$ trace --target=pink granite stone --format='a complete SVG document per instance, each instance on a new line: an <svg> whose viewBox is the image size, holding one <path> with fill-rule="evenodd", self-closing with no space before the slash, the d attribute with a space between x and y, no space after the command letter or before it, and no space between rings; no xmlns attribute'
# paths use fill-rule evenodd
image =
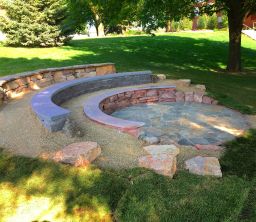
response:
<svg viewBox="0 0 256 222"><path fill-rule="evenodd" d="M185 100L185 96L184 92L176 92L175 94L176 98L176 102L184 102Z"/></svg>
<svg viewBox="0 0 256 222"><path fill-rule="evenodd" d="M206 145L196 144L195 147L196 149L201 150L207 150L216 151L220 151L224 149L220 146L216 145Z"/></svg>
<svg viewBox="0 0 256 222"><path fill-rule="evenodd" d="M207 96L203 96L202 103L207 104L212 104L213 99Z"/></svg>
<svg viewBox="0 0 256 222"><path fill-rule="evenodd" d="M152 90L147 90L146 95L148 97L154 97L158 96L158 90L154 90L156 89Z"/></svg>
<svg viewBox="0 0 256 222"><path fill-rule="evenodd" d="M83 142L71 144L60 150L56 152L50 153L45 153L41 154L41 158L45 159L49 159L54 161L56 162L68 164L72 165L76 167L86 167L93 161L101 154L101 149L97 143L95 142L91 142L87 141L89 142Z"/></svg>
<svg viewBox="0 0 256 222"><path fill-rule="evenodd" d="M142 167L150 169L154 171L159 174L171 177L171 179L174 175L176 171L176 161L177 163L176 156L174 155L165 154L162 154L158 155L150 155L144 156L139 158L139 166Z"/></svg>
<svg viewBox="0 0 256 222"><path fill-rule="evenodd" d="M204 94L203 92L195 92L194 95L194 102L201 103L202 103Z"/></svg>
<svg viewBox="0 0 256 222"><path fill-rule="evenodd" d="M166 91L164 92L160 92L160 96L159 94L160 99L172 99L176 98L175 93L172 91Z"/></svg>
<svg viewBox="0 0 256 222"><path fill-rule="evenodd" d="M206 157L198 156L196 157L185 161L185 165L186 169L188 169L190 173L197 174L197 175L210 176L222 177L222 174L220 165L218 159L215 157Z"/></svg>
<svg viewBox="0 0 256 222"><path fill-rule="evenodd" d="M194 100L194 92L185 92L185 101L188 102L193 102Z"/></svg>

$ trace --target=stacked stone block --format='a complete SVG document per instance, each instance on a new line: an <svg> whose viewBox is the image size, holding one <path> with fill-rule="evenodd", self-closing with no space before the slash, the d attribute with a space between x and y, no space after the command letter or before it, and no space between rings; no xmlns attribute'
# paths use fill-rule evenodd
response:
<svg viewBox="0 0 256 222"><path fill-rule="evenodd" d="M76 66L46 69L29 72L13 75L7 76L0 79L0 105L6 100L13 98L19 97L28 92L49 86L56 83L63 82L80 78L99 76L116 73L115 65L112 63L106 63L102 64L92 64Z"/></svg>

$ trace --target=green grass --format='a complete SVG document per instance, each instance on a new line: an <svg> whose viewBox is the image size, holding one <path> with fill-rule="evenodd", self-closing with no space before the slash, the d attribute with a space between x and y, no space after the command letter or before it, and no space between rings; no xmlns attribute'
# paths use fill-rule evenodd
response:
<svg viewBox="0 0 256 222"><path fill-rule="evenodd" d="M182 33L165 35L153 37L148 36L132 37L123 37L99 39L92 39L72 41L69 45L57 48L13 48L0 46L0 76L42 68L64 66L89 63L112 62L116 63L118 71L129 71L150 69L156 73L164 73L168 75L168 78L190 78L195 83L199 83L206 84L208 91L222 103L228 106L239 110L245 113L256 113L256 42L244 36L243 37L242 59L245 71L241 74L228 74L223 71L227 62L228 42L228 32L203 33Z"/></svg>
<svg viewBox="0 0 256 222"><path fill-rule="evenodd" d="M227 150L221 159L221 163L224 174L223 179L195 176L183 171L178 172L173 180L143 169L136 169L117 171L101 170L93 166L83 170L30 158L12 156L0 151L0 221L70 221L74 222L83 221L126 221L172 221L177 222L190 221L219 222L256 222L256 177L255 173L256 147L256 131L252 130L247 136L227 144ZM0 46L0 76L42 68L101 62L115 62L119 71L130 71L144 69L150 69L157 73L166 73L169 78L191 78L193 82L206 84L211 94L226 105L248 113L256 112L256 43L248 38L243 37L243 63L246 71L242 74L228 74L220 70L225 67L227 55L228 40L226 31L216 33L198 34L184 33L151 37L144 36L136 37L96 39L73 41L69 45L58 48L43 49L33 48L11 48Z"/></svg>
<svg viewBox="0 0 256 222"><path fill-rule="evenodd" d="M197 176L182 171L173 179L158 175L150 171L142 169L137 169L118 171L101 170L94 167L83 170L48 162L23 157L11 156L1 152L0 157L0 215L1 221L36 221L70 221L74 222L83 221L111 221L115 219L119 221L201 221L209 222L226 221L238 222L245 218L248 222L254 215L255 206L250 206L251 202L248 202L248 195L252 189L252 182L243 179L236 176L227 176L222 179Z"/></svg>
<svg viewBox="0 0 256 222"><path fill-rule="evenodd" d="M27 221L70 221L74 222L83 221L152 221L175 222L179 221L230 222L256 222L256 170L255 166L256 160L256 147L255 143L256 131L252 130L247 135L227 144L227 149L221 159L221 163L224 177L220 178L196 176L180 170L173 179L156 174L151 171L138 168L126 170L101 170L93 166L86 169L80 169L35 159L9 155L1 151L0 156L0 221L20 221L20 218L27 218Z"/></svg>

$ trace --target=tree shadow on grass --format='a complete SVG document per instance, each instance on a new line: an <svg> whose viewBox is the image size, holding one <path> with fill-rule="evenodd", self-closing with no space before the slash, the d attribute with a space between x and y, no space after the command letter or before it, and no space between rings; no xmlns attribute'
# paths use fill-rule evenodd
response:
<svg viewBox="0 0 256 222"><path fill-rule="evenodd" d="M28 59L21 56L17 58L0 57L0 75L16 73L44 68L66 66L93 63L112 62L116 63L117 69L119 71L151 70L155 73L162 73L167 74L168 78L189 78L195 83L205 84L212 95L223 104L229 107L237 109L245 113L256 113L256 51L252 48L243 48L243 64L249 70L245 74L228 74L222 71L225 67L227 55L228 45L227 41L218 41L205 38L195 38L176 36L163 36L151 37L143 36L141 37L111 38L78 40L72 41L66 46L56 48L49 52L48 49L39 49L38 56ZM65 55L62 60L55 59L57 53ZM23 49L19 49L17 53L21 53ZM33 51L38 49L29 49ZM46 55L51 58L45 58ZM13 48L14 52L17 49Z"/></svg>
<svg viewBox="0 0 256 222"><path fill-rule="evenodd" d="M222 169L225 175L235 175L246 179L251 181L252 187L244 204L244 206L239 216L239 221L256 221L256 129L249 131L246 135L226 144L225 152L220 161L221 163Z"/></svg>
<svg viewBox="0 0 256 222"><path fill-rule="evenodd" d="M61 218L70 221L85 221L89 218L94 221L103 221L101 220L111 221L112 213L116 206L118 201L126 190L126 185L127 181L108 171L102 171L93 167L83 170L30 158L15 156L11 156L1 151L0 156L0 202L1 208L0 213L3 220L13 216L20 217L18 208L22 207L26 216L31 216L31 221L36 219L41 221L49 218L53 221ZM37 206L37 201L41 205Z"/></svg>

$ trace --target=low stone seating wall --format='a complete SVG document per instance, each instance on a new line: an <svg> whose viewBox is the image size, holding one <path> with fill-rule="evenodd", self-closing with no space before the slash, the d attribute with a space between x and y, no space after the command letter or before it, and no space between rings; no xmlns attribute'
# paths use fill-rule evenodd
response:
<svg viewBox="0 0 256 222"><path fill-rule="evenodd" d="M115 128L122 132L125 132L131 135L138 137L139 135L139 129L145 124L142 122L138 122L125 120L113 117L109 115L118 109L137 104L145 103L168 102L176 102L176 86L150 86L152 87L126 89L116 90L100 95L90 98L86 103L84 107L84 112L86 116L92 120L101 124Z"/></svg>
<svg viewBox="0 0 256 222"><path fill-rule="evenodd" d="M217 104L217 101L205 95L204 96L204 92L186 92L176 91L176 86L150 86L152 87L138 88L132 88L126 89L116 90L93 97L90 98L86 103L84 107L84 112L87 117L96 122L119 130L119 131L124 132L137 137L140 135L140 128L145 124L142 122L137 122L125 120L117 118L110 116L113 112L119 109L130 106L138 104L147 103L170 102L192 102L208 104Z"/></svg>
<svg viewBox="0 0 256 222"><path fill-rule="evenodd" d="M141 72L121 73L116 74L112 74L103 76L99 76L88 78L83 78L61 83L52 86L42 91L36 95L32 98L31 105L33 110L46 128L53 132L58 131L62 129L70 113L70 111L59 106L59 105L68 100L75 97L86 93L90 93L95 91L117 87L126 86L149 83L153 82L153 76L151 71L145 71Z"/></svg>
<svg viewBox="0 0 256 222"><path fill-rule="evenodd" d="M45 87L49 86L56 83L63 82L70 80L75 80L73 79L88 77L99 76L116 73L115 64L111 63L105 63L101 64L91 64L74 66L57 68L51 68L22 73L14 75L7 76L0 78L0 106L3 101L11 98L15 98L19 96L32 90L36 90Z"/></svg>

